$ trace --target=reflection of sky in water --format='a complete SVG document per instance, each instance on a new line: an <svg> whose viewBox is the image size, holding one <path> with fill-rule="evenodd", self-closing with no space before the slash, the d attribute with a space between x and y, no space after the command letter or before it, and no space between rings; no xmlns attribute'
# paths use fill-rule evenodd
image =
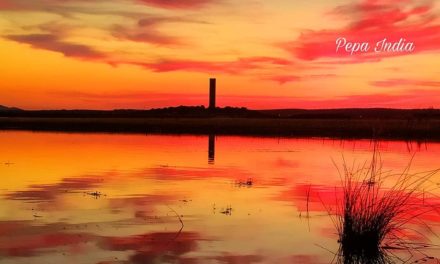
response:
<svg viewBox="0 0 440 264"><path fill-rule="evenodd" d="M270 263L329 263L334 256L326 250L336 251L338 246L334 228L322 205L323 201L330 204L334 201L334 187L339 184L339 176L331 160L340 161L342 153L348 161L364 161L370 157L373 146L367 141L344 141L317 139L250 138L218 136L213 139L206 136L165 136L82 134L61 134L18 132L1 132L0 173L2 177L0 208L0 263ZM412 171L425 171L438 167L440 144L409 144L402 142L382 142L380 148L385 167L400 171L416 152ZM438 216L429 213L423 219L437 232ZM413 227L436 242L422 225ZM306 212L306 193L310 188L309 217ZM215 143L215 155L207 147ZM180 233L179 216L185 225ZM433 177L433 185L440 181ZM252 184L245 184L251 178ZM431 255L438 256L435 250Z"/></svg>

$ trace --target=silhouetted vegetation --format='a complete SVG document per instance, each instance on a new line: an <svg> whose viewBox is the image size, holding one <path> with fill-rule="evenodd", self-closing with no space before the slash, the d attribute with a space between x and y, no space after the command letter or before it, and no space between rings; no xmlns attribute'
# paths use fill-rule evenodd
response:
<svg viewBox="0 0 440 264"><path fill-rule="evenodd" d="M298 109L258 110L252 110L242 107L229 107L210 109L203 106L181 106L175 107L155 108L147 110L127 109L105 110L35 110L29 111L11 107L0 106L0 117L7 117L85 117L90 118L94 117L111 118L167 117L190 117L194 118L207 117L248 117L290 119L353 119L358 120L367 119L403 119L411 121L418 121L426 119L440 119L440 110L436 109L400 109L370 108L364 109L360 108L328 109L318 109L314 110Z"/></svg>
<svg viewBox="0 0 440 264"><path fill-rule="evenodd" d="M258 111L250 110L243 107L228 107L211 109L207 108L203 106L181 106L175 107L157 108L148 110L120 109L106 111L104 110L53 110L13 111L11 109L0 112L0 116L7 117L39 117L62 118L132 118L155 117L160 118L173 117L177 118L182 117L194 118L211 117L261 117L264 115Z"/></svg>
<svg viewBox="0 0 440 264"><path fill-rule="evenodd" d="M390 120L356 120L334 119L287 119L265 118L242 118L220 117L193 118L72 118L8 117L0 118L0 129L5 130L63 131L72 132L103 132L126 133L142 133L199 134L273 136L355 138L378 139L425 140L440 140L440 120L428 120L417 122L396 119Z"/></svg>
<svg viewBox="0 0 440 264"><path fill-rule="evenodd" d="M202 134L223 134L269 136L324 137L348 138L387 139L420 140L440 140L440 111L433 109L403 110L393 109L343 109L321 110L276 110L258 111L231 107L208 109L202 106L189 107L185 106L146 110L121 110L105 111L83 110L54 110L32 111L0 111L0 129L7 129L51 131L92 132L141 133Z"/></svg>
<svg viewBox="0 0 440 264"><path fill-rule="evenodd" d="M400 109L378 108L343 108L341 109L318 109L314 110L298 109L261 110L261 112L266 115L272 116L276 116L280 118L309 119L356 119L360 120L365 119L400 119L411 120L436 119L440 119L440 110L431 108L425 109Z"/></svg>
<svg viewBox="0 0 440 264"><path fill-rule="evenodd" d="M389 250L419 250L412 241L405 240L405 225L425 213L435 210L435 206L425 202L425 195L430 192L421 188L437 171L415 174L409 174L409 165L401 174L395 174L383 171L381 161L376 151L370 164L359 167L347 167L344 161L343 169L340 173L343 180L343 195L335 222L339 236L340 250L340 263L354 264L371 263L396 263L399 259L393 254L389 254Z"/></svg>

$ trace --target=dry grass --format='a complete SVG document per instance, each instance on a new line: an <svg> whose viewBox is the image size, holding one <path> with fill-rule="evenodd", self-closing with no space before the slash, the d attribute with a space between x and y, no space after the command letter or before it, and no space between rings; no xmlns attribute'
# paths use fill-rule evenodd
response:
<svg viewBox="0 0 440 264"><path fill-rule="evenodd" d="M419 250L419 245L405 238L409 227L407 225L411 222L420 221L419 216L437 209L435 206L426 202L425 197L430 194L436 186L430 182L431 177L438 171L410 174L411 161L402 173L396 174L384 171L379 153L375 150L371 162L358 166L354 164L348 167L344 159L343 169L338 168L343 186L342 200L338 202L339 206L337 216L333 219L339 235L340 251L338 263L394 263L398 261L405 262L394 254L394 250ZM420 222L417 224L425 224Z"/></svg>

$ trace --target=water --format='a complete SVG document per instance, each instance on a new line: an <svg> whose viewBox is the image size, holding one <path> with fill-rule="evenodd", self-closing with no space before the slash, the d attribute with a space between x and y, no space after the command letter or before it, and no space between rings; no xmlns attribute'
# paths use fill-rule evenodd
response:
<svg viewBox="0 0 440 264"><path fill-rule="evenodd" d="M345 141L326 139L299 139L216 136L122 135L13 132L0 132L0 263L100 263L331 263L338 248L336 229L323 204L332 205L334 187L340 185L340 179L332 159L339 164L344 156L348 163L355 161L362 162L371 158L373 144L366 140ZM386 169L401 171L415 153L411 171L428 171L439 167L440 143L418 143L394 142L380 142L380 152ZM410 232L412 241L440 244L435 235L439 230L440 217L432 212L418 218L424 223L410 225L418 233ZM440 258L440 251L429 247L424 254ZM435 187L440 178L436 175L429 184ZM410 255L406 252L396 252L402 258ZM414 259L423 257L422 253L416 253Z"/></svg>

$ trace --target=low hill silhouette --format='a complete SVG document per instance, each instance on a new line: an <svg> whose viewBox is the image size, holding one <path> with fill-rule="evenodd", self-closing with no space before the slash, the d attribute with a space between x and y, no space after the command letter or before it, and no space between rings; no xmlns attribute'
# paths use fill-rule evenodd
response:
<svg viewBox="0 0 440 264"><path fill-rule="evenodd" d="M262 110L252 110L242 107L227 107L211 109L203 106L183 106L149 109L150 110L127 109L103 110L23 110L19 108L0 106L0 116L7 117L31 117L64 118L156 118L197 118L220 117L255 118L298 119L356 119L360 120L365 119L404 119L408 120L431 119L440 119L440 109L400 109L378 108L353 108L331 109L316 109L312 110L302 109L284 109Z"/></svg>
<svg viewBox="0 0 440 264"><path fill-rule="evenodd" d="M1 105L0 106L0 112L13 111L23 111L23 110L18 108L12 107L8 107Z"/></svg>

